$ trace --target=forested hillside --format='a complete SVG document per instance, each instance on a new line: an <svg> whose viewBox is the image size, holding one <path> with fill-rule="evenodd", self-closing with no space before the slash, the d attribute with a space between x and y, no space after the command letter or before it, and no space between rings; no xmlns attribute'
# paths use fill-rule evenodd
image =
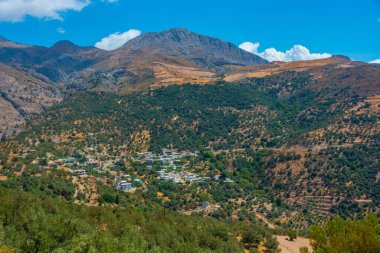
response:
<svg viewBox="0 0 380 253"><path fill-rule="evenodd" d="M175 210L188 210L202 205L205 200L219 207L207 216L252 220L252 214L259 213L281 226L304 231L309 225L326 218L326 214L339 214L345 217L363 214L369 210L376 211L379 205L379 111L378 100L373 94L378 87L366 79L368 86L354 89L340 78L333 79L334 85L327 86L310 72L284 72L270 77L248 79L239 83L220 82L213 85L175 85L164 88L137 92L122 96L103 92L82 92L74 94L29 122L25 130L12 141L3 144L2 173L9 180L4 182L7 187L23 185L21 175L43 175L57 159L74 156L78 161L95 160L105 165L116 160L118 165L111 168L106 180L98 183L101 171L93 172L92 183L84 182L92 193L74 194L79 201L115 203L116 192L106 198L104 189L112 188L114 175L129 174L142 180L145 185L137 194L143 198L160 203L166 198L167 206ZM206 182L197 186L170 185L156 180L160 166L154 162L152 172L135 162L136 153L149 151L158 154L163 149L198 152L198 156L193 160L181 163L191 171L211 179L220 177L234 183L224 184L219 180ZM71 199L80 182L68 178L74 185L69 189L57 189L63 197ZM361 74L355 71L342 70L350 80ZM65 174L58 165L52 173L64 180ZM61 184L52 185L52 191Z"/></svg>
<svg viewBox="0 0 380 253"><path fill-rule="evenodd" d="M138 253L155 252L243 252L243 244L236 239L247 231L254 231L254 235L260 241L267 240L267 252L275 252L276 244L270 246L269 242L273 239L271 234L264 228L257 226L251 226L241 223L216 221L199 217L189 217L160 209L142 209L130 207L109 208L101 207L87 207L68 203L48 198L38 197L22 192L0 189L0 196L0 252L7 252L134 252Z"/></svg>
<svg viewBox="0 0 380 253"><path fill-rule="evenodd" d="M240 252L243 248L254 251L275 252L277 245L266 227L280 234L291 232L307 236L311 225L322 223L337 214L345 218L362 218L369 212L379 212L380 198L380 167L379 88L373 75L364 75L368 69L341 69L331 73L326 66L318 70L298 72L288 71L262 78L249 78L234 84L222 81L207 85L184 84L145 90L122 95L110 92L84 91L67 94L63 101L28 121L23 131L12 139L2 141L0 147L0 187L29 193L21 198L36 198L25 215L36 215L32 222L13 225L6 210L3 215L4 245L22 250L28 247L40 247L35 251L69 250L73 247L92 247L98 252L117 251L126 247L136 248L136 252ZM62 212L84 229L68 232L62 227L62 234L48 233L50 225L62 220ZM5 190L4 196L18 216L18 194ZM26 239L35 226L42 232L40 237ZM52 220L41 228L36 225L39 220ZM100 213L98 218L84 219L93 212ZM123 226L111 229L103 226L117 226L122 219ZM135 234L132 241L124 240ZM362 86L358 86L355 80L360 80ZM63 204L50 198L63 200Z"/></svg>

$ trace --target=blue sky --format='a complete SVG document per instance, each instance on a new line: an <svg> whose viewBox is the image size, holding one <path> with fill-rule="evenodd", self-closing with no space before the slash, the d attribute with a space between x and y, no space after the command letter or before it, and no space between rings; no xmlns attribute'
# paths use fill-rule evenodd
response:
<svg viewBox="0 0 380 253"><path fill-rule="evenodd" d="M103 38L116 32L125 32L131 29L137 29L143 32L154 31L160 31L174 27L183 27L195 32L220 38L232 42L237 45L247 41L260 43L259 52L271 47L283 52L299 44L305 46L312 52L347 55L355 60L370 61L380 58L380 0L291 0L283 1L269 0L265 1L245 0L193 0L189 1L159 0L117 0L29 0L36 4L32 6L25 6L25 0L0 0L0 34L12 40L24 43L49 46L60 40L70 40L79 45L94 45ZM58 7L48 7L53 9L46 10L47 1L60 3L66 1Z"/></svg>

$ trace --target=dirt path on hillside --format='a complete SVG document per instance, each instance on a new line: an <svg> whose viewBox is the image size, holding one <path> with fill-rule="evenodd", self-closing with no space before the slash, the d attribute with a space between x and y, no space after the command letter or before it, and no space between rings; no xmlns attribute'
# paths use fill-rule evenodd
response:
<svg viewBox="0 0 380 253"><path fill-rule="evenodd" d="M262 215L258 213L255 213L255 216L258 218L263 220L265 224L266 223L267 224L269 228L274 229L278 228L277 227Z"/></svg>

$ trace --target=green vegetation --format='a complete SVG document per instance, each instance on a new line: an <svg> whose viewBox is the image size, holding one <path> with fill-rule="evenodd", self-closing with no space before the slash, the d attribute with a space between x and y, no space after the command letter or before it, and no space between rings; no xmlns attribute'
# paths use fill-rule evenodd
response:
<svg viewBox="0 0 380 253"><path fill-rule="evenodd" d="M289 238L290 241L294 241L297 237L297 233L295 231L291 230L289 230L287 234Z"/></svg>
<svg viewBox="0 0 380 253"><path fill-rule="evenodd" d="M263 239L272 240L271 234L263 228L245 224L229 223L194 216L190 217L170 212L165 213L161 210L149 211L143 211L133 207L121 208L89 207L66 203L49 198L36 197L23 192L0 189L0 247L6 247L17 252L162 252L243 252L243 245L235 239L240 232L249 230L256 239L251 243L257 246Z"/></svg>
<svg viewBox="0 0 380 253"><path fill-rule="evenodd" d="M378 219L375 214L370 214L363 220L343 220L341 217L337 217L329 221L323 226L312 226L310 229L310 236L312 241L312 245L315 253L339 253L343 252L348 253L375 253L380 252L380 227Z"/></svg>
<svg viewBox="0 0 380 253"><path fill-rule="evenodd" d="M347 92L336 87L320 92L301 91L308 83L310 77L304 73L287 72L271 78L253 79L241 84L220 83L213 85L202 86L196 85L171 86L151 91L136 92L125 96L119 96L109 93L97 93L85 92L73 95L60 104L52 108L32 122L31 128L19 136L19 141L28 136L45 134L52 135L71 130L84 133L97 133L95 143L110 143L114 146L126 145L130 148L141 148L130 136L146 129L150 133L149 148L155 151L171 147L183 150L193 150L209 146L211 142L214 149L245 148L255 143L265 147L277 147L288 142L293 142L303 133L327 125L358 100ZM327 101L318 99L331 94L341 94L339 98L332 98ZM289 93L293 92L290 98L281 96L281 90L290 88ZM294 92L297 87L300 91ZM280 85L274 86L278 81ZM286 85L290 82L292 86Z"/></svg>
<svg viewBox="0 0 380 253"><path fill-rule="evenodd" d="M299 235L307 235L310 225L321 223L337 214L344 218L363 218L367 212L376 210L380 203L380 183L378 179L380 164L380 136L377 130L380 113L369 105L356 106L365 99L342 85L313 86L315 80L307 73L284 72L267 78L248 79L239 84L220 82L213 85L184 85L141 91L123 96L101 92L79 92L68 96L64 101L28 122L26 129L14 139L0 143L0 189L6 188L3 196L16 210L18 196L34 203L21 215L34 217L30 224L7 220L11 214L0 215L4 221L0 235L0 246L23 251L30 246L34 251L53 252L75 251L74 247L106 252L120 252L122 248L130 247L132 252L181 252L240 252L244 247L256 253L259 244L266 246L268 252L276 252L277 244L265 226L275 225L278 232L294 240ZM145 155L137 153L149 150L157 154L164 148L191 151L197 154L168 165L158 159L149 162L136 157ZM191 172L198 180L176 182L162 178L162 168L171 173ZM78 229L73 232L58 226L61 235L52 234L50 225L64 219L60 215L68 216L68 224L73 221L78 222ZM330 243L331 232L326 232L318 250L328 250ZM117 189L118 179L128 181L133 191ZM37 234L37 228L42 232L36 237L29 235L30 230ZM86 172L80 176L73 171L79 168ZM191 218L174 212L192 213ZM314 226L314 231L329 229ZM91 213L99 213L95 219ZM28 192L20 195L17 191Z"/></svg>
<svg viewBox="0 0 380 253"><path fill-rule="evenodd" d="M21 189L27 192L30 192L37 195L55 197L60 196L67 200L70 200L74 194L75 188L71 181L63 179L59 177L50 175L44 175L39 177L35 177L29 174L24 172L21 177L16 177L6 181L0 182L0 187L12 189Z"/></svg>

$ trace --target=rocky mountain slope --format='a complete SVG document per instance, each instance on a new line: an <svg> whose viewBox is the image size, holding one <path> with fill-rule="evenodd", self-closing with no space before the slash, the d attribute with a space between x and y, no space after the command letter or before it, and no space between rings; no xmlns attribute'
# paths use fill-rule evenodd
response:
<svg viewBox="0 0 380 253"><path fill-rule="evenodd" d="M337 79L347 86L354 86L361 90L366 89L370 83L363 79L374 80L371 87L377 85L376 79L379 68L375 65L353 62L344 57L333 57L328 59L288 63L268 63L258 56L244 51L232 44L218 39L200 35L180 28L176 28L157 33L146 33L130 41L120 49L110 52L91 47L82 47L67 41L60 41L51 47L31 46L13 42L1 37L0 42L0 62L9 68L3 68L0 82L3 87L1 91L5 94L5 88L8 84L9 69L13 71L13 87L18 87L33 95L33 86L16 80L24 80L24 75L31 76L40 83L42 88L56 86L55 90L61 94L75 92L79 90L107 91L123 94L144 89L154 89L174 84L182 85L187 83L198 84L211 84L223 80L229 82L243 82L248 78L260 78L285 73L290 71L311 73L316 83L315 87L323 87L331 84L331 79ZM14 126L22 123L22 119L12 115L13 119L3 121L4 129L8 126L7 132L14 130ZM43 108L37 103L34 108ZM55 94L47 97L56 99ZM50 90L46 93L42 92L42 96L49 94ZM282 91L284 96L289 91ZM41 104L48 107L50 103ZM41 110L31 110L36 113ZM61 98L62 94L56 97ZM29 104L33 103L33 98Z"/></svg>
<svg viewBox="0 0 380 253"><path fill-rule="evenodd" d="M2 95L2 106L7 109L2 110L3 119L1 123L0 136L14 132L16 125L22 125L27 115L41 112L42 108L50 106L55 101L59 101L63 93L89 89L110 91L119 93L123 93L151 87L158 87L171 84L198 83L211 83L217 81L216 75L220 70L213 69L224 64L239 65L266 64L266 61L255 55L246 52L227 42L193 33L183 29L173 29L159 33L148 33L127 43L124 47L112 52L108 52L94 47L83 47L76 45L69 41L60 41L50 47L31 46L10 41L0 36L0 63L4 65L0 69L0 91ZM17 101L11 100L16 95L27 99Z"/></svg>
<svg viewBox="0 0 380 253"><path fill-rule="evenodd" d="M58 83L64 83L71 74L78 72L89 67L104 58L108 53L94 47L80 47L68 41L62 41L58 42L51 47L32 46L24 45L8 41L0 42L0 63L6 64L11 66L31 69L47 77L52 81Z"/></svg>
<svg viewBox="0 0 380 253"><path fill-rule="evenodd" d="M214 76L222 71L224 65L236 65L243 66L268 63L265 60L256 55L244 51L232 44L218 39L200 35L183 29L172 29L158 33L147 33L130 41L123 47L112 52L108 52L92 47L80 47L68 41L60 41L51 47L31 46L12 42L4 38L0 38L0 63L16 67L31 69L47 77L53 82L60 84L71 89L83 89L96 88L102 90L111 90L115 91L134 90L154 85L166 85L170 83L184 83L188 82L199 83L206 83L215 81Z"/></svg>
<svg viewBox="0 0 380 253"><path fill-rule="evenodd" d="M118 53L121 51L145 51L156 54L173 55L180 56L190 60L196 63L200 66L209 68L222 66L225 65L239 65L243 66L261 64L267 63L267 61L256 55L247 52L230 43L223 41L219 39L201 35L191 32L185 29L175 28L159 33L146 33L130 41L116 52Z"/></svg>
<svg viewBox="0 0 380 253"><path fill-rule="evenodd" d="M50 82L49 79L39 74L32 71L25 71L16 69L6 65L0 64L0 136L9 136L20 130L20 128L31 115L40 113L52 105L62 100L62 92Z"/></svg>
<svg viewBox="0 0 380 253"><path fill-rule="evenodd" d="M197 83L201 84L208 83L213 83L218 79L215 77L230 68L226 66L246 66L251 65L266 64L267 61L256 55L247 52L230 43L217 39L197 34L181 28L177 28L157 33L146 33L128 42L122 47L110 53L109 57L91 67L90 71L85 71L85 78L81 80L82 85L100 90L117 90L124 94L127 91L133 91L148 87L159 87L172 84Z"/></svg>
<svg viewBox="0 0 380 253"><path fill-rule="evenodd" d="M23 48L28 46L26 45L25 45L13 42L0 35L0 48Z"/></svg>

